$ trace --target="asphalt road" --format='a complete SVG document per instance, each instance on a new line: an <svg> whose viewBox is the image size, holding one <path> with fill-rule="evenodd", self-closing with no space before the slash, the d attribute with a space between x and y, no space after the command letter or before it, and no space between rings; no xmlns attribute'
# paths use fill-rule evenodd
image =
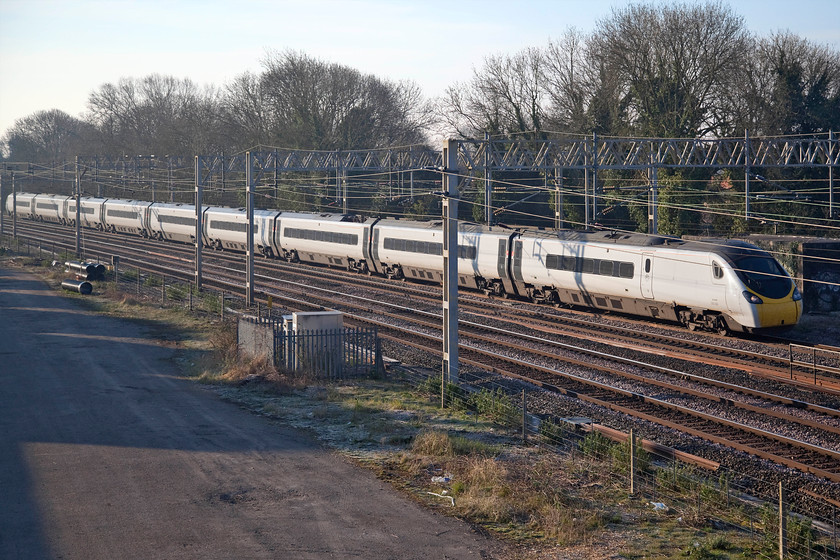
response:
<svg viewBox="0 0 840 560"><path fill-rule="evenodd" d="M0 557L4 559L258 559L362 558L367 559L464 559L502 557L502 548L459 521L424 510L367 472L320 447L306 435L221 401L211 391L178 377L172 362L173 351L160 345L139 325L91 314L25 272L0 266Z"/></svg>

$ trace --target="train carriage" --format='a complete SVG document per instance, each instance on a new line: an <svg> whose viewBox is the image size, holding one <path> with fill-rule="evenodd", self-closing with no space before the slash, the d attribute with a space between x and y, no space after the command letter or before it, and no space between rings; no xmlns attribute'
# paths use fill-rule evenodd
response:
<svg viewBox="0 0 840 560"><path fill-rule="evenodd" d="M612 232L582 232L569 230L554 232L526 232L515 240L511 266L513 279L519 294L536 301L593 307L628 313L651 314L642 298L640 274L643 248L652 244L664 242L664 238L630 234L616 234Z"/></svg>
<svg viewBox="0 0 840 560"><path fill-rule="evenodd" d="M371 271L370 239L372 226L377 223L377 219L351 215L335 214L314 214L283 212L278 217L275 241L279 256L291 261L301 261L345 268L352 271L365 273Z"/></svg>
<svg viewBox="0 0 840 560"><path fill-rule="evenodd" d="M79 220L81 225L85 227L100 229L105 229L104 208L104 204L107 199L96 197L82 197L79 201ZM72 225L75 225L77 217L76 199L71 198L67 206L67 222Z"/></svg>
<svg viewBox="0 0 840 560"><path fill-rule="evenodd" d="M248 219L247 212L242 208L235 209L231 208L209 207L203 215L203 226L206 245L217 249L228 249L242 251L247 250L247 239ZM279 212L266 210L254 210L254 250L265 255L271 255L277 250L273 246L275 228L274 224Z"/></svg>
<svg viewBox="0 0 840 560"><path fill-rule="evenodd" d="M149 208L153 204L146 201L107 199L104 204L105 228L112 232L118 232L141 235L148 231Z"/></svg>
<svg viewBox="0 0 840 560"><path fill-rule="evenodd" d="M443 234L441 222L417 222L392 219L382 219L375 225L372 254L379 272L391 278L405 278L443 283ZM507 256L513 231L502 228L495 228L461 222L458 234L458 282L460 286L503 294L513 293L507 270Z"/></svg>
<svg viewBox="0 0 840 560"><path fill-rule="evenodd" d="M59 223L66 223L67 210L70 202L74 198L64 195L37 195L35 198L35 213L39 219L46 222Z"/></svg>
<svg viewBox="0 0 840 560"><path fill-rule="evenodd" d="M6 210L10 215L14 213L19 217L26 218L34 218L36 215L36 195L28 193L19 193L15 195L9 194L6 200Z"/></svg>
<svg viewBox="0 0 840 560"><path fill-rule="evenodd" d="M712 272L717 282L725 283L728 289L725 309L735 323L727 326L733 330L742 330L748 332L764 328L794 326L802 315L802 297L794 282L778 261L767 252L745 242L734 240L720 240L713 251Z"/></svg>
<svg viewBox="0 0 840 560"><path fill-rule="evenodd" d="M146 234L155 238L186 243L194 243L196 231L196 211L195 206L176 203L154 203L148 208L147 229Z"/></svg>

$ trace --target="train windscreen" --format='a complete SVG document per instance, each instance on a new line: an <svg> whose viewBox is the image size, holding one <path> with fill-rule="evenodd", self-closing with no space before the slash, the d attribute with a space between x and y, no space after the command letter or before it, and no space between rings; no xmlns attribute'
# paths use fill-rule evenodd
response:
<svg viewBox="0 0 840 560"><path fill-rule="evenodd" d="M744 284L758 295L773 299L783 298L789 294L792 286L792 281L783 268L773 258L761 256L744 256L734 261L735 271Z"/></svg>

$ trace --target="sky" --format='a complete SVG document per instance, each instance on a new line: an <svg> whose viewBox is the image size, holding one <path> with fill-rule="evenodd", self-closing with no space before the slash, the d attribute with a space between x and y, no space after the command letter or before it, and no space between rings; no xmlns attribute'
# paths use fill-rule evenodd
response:
<svg viewBox="0 0 840 560"><path fill-rule="evenodd" d="M384 79L416 81L428 98L440 95L450 86L468 81L487 56L515 53L527 47L544 47L571 26L588 35L600 20L630 3L625 0L251 0L243 2L204 0L0 0L0 136L18 120L41 110L58 109L82 119L89 95L106 83L115 83L122 78L141 78L154 73L189 79L199 85L222 87L246 71L258 73L267 55L290 49L324 61L341 64ZM747 28L759 36L786 29L806 39L840 50L840 0L739 0L726 4L744 18Z"/></svg>

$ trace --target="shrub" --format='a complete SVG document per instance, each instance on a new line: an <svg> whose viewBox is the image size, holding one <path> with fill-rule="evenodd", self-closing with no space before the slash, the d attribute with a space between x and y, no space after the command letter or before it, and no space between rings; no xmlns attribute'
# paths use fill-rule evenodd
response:
<svg viewBox="0 0 840 560"><path fill-rule="evenodd" d="M584 455L594 457L600 459L606 459L609 455L613 443L599 432L593 430L586 435L580 444L580 449Z"/></svg>
<svg viewBox="0 0 840 560"><path fill-rule="evenodd" d="M519 414L511 399L500 387L494 390L483 389L478 392L471 395L468 402L469 406L478 413L505 427L512 427L517 425Z"/></svg>

